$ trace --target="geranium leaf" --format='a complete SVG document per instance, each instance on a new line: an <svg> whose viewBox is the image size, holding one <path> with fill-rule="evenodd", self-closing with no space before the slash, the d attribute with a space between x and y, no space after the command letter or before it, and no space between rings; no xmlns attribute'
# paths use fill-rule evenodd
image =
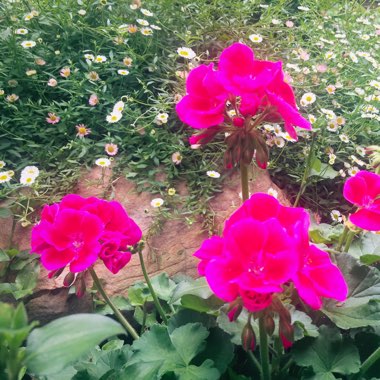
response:
<svg viewBox="0 0 380 380"><path fill-rule="evenodd" d="M169 277L166 273L162 273L153 277L151 280L152 285L158 297L163 300L167 301L170 299L174 289L176 288L176 283L172 280Z"/></svg>
<svg viewBox="0 0 380 380"><path fill-rule="evenodd" d="M350 247L349 252L351 255L359 259L364 263L368 264L372 264L372 263L380 260L380 235L368 232L363 235L358 239L353 242Z"/></svg>
<svg viewBox="0 0 380 380"><path fill-rule="evenodd" d="M298 365L305 367L311 366L316 375L322 374L318 378L334 379L333 373L337 373L345 375L359 372L361 363L358 350L349 338L343 339L338 329L325 326L321 326L320 330L320 334L316 339L306 338L295 343L291 351L293 358Z"/></svg>
<svg viewBox="0 0 380 380"><path fill-rule="evenodd" d="M104 316L93 314L78 314L57 319L43 327L33 330L27 341L26 354L26 364L30 372L37 375L50 375L58 372L93 348L102 341L107 338L119 334L123 334L124 331L120 324L111 319Z"/></svg>
<svg viewBox="0 0 380 380"><path fill-rule="evenodd" d="M317 337L319 334L317 326L312 323L312 319L305 313L296 309L293 305L289 305L288 307L291 317L291 322L294 327L294 338L296 341L301 339L305 336L313 337Z"/></svg>
<svg viewBox="0 0 380 380"><path fill-rule="evenodd" d="M181 299L182 296L187 295L194 295L203 299L207 299L211 297L213 293L208 284L205 277L201 277L195 280L191 280L181 281L174 290L173 294L170 300L170 303L173 303Z"/></svg>
<svg viewBox="0 0 380 380"><path fill-rule="evenodd" d="M212 360L206 360L198 366L191 362L196 355L202 351L205 347L205 341L209 334L206 328L199 323L190 323L174 329L170 334L166 327L157 325L153 326L150 331L143 334L139 340L135 341L132 347L133 353L125 368L122 376L122 380L136 378L143 380L159 379L164 375L168 373L175 373L179 379L218 379L220 375L219 371L214 367Z"/></svg>
<svg viewBox="0 0 380 380"><path fill-rule="evenodd" d="M368 326L380 326L380 272L375 268L360 264L355 258L347 254L342 254L336 256L338 266L340 267L347 282L349 289L349 293L346 301L339 303L333 300L326 300L321 311L331 319L337 326L344 329Z"/></svg>

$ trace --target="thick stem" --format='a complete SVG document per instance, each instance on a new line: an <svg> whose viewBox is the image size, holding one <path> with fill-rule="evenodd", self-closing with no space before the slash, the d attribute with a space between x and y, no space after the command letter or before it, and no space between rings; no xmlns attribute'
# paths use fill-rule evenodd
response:
<svg viewBox="0 0 380 380"><path fill-rule="evenodd" d="M338 250L336 251L341 251L344 243L346 239L347 235L349 231L349 229L346 225L340 237L339 238L338 245L336 249Z"/></svg>
<svg viewBox="0 0 380 380"><path fill-rule="evenodd" d="M281 340L279 336L275 336L274 339L274 345L275 355L272 360L272 369L273 373L279 373L280 369L280 360L282 356L283 352L283 346Z"/></svg>
<svg viewBox="0 0 380 380"><path fill-rule="evenodd" d="M360 375L363 376L376 361L380 360L380 347L379 347L365 360L361 367Z"/></svg>
<svg viewBox="0 0 380 380"><path fill-rule="evenodd" d="M167 324L168 320L164 311L153 288L150 279L146 270L145 264L144 262L143 255L140 249L139 248L138 253L139 257L141 266L145 280L147 284L154 301L156 308L165 324Z"/></svg>
<svg viewBox="0 0 380 380"><path fill-rule="evenodd" d="M242 162L240 162L240 166L241 182L242 194L242 198L243 202L249 198L249 192L248 173L248 166L246 165Z"/></svg>
<svg viewBox="0 0 380 380"><path fill-rule="evenodd" d="M259 324L260 344L260 355L262 372L261 376L261 380L270 380L271 378L269 359L269 352L267 335L265 327L264 318L260 316L259 320Z"/></svg>
<svg viewBox="0 0 380 380"><path fill-rule="evenodd" d="M113 303L106 293L105 292L103 287L97 275L93 268L89 268L89 271L93 279L95 286L106 302L111 308L118 319L119 321L125 329L132 337L135 340L139 338L139 336L135 329L130 324L125 318L120 311Z"/></svg>
<svg viewBox="0 0 380 380"><path fill-rule="evenodd" d="M343 252L348 252L349 249L355 235L355 232L351 231L349 231L347 235L347 237L344 247Z"/></svg>

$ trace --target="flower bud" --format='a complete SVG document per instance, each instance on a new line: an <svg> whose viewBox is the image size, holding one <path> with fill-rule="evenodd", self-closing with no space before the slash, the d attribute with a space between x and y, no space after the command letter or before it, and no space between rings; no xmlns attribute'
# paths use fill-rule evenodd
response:
<svg viewBox="0 0 380 380"><path fill-rule="evenodd" d="M240 117L234 117L232 120L234 126L239 127L239 128L244 126L244 122L245 122L244 118Z"/></svg>
<svg viewBox="0 0 380 380"><path fill-rule="evenodd" d="M242 305L240 304L232 306L230 309L227 314L230 321L230 322L235 321L237 320L242 311Z"/></svg>
<svg viewBox="0 0 380 380"><path fill-rule="evenodd" d="M249 322L244 326L241 337L243 349L246 351L250 351L249 350L253 351L255 347L255 334L253 329L250 323Z"/></svg>
<svg viewBox="0 0 380 380"><path fill-rule="evenodd" d="M84 280L82 276L81 276L76 283L76 294L78 298L80 298L85 294L86 290L86 285Z"/></svg>
<svg viewBox="0 0 380 380"><path fill-rule="evenodd" d="M275 324L273 319L271 315L265 315L264 318L264 323L265 329L268 335L271 336L272 336L275 328Z"/></svg>
<svg viewBox="0 0 380 380"><path fill-rule="evenodd" d="M280 317L279 330L280 336L283 336L286 340L287 341L291 343L294 341L294 330L293 326L289 322L285 320Z"/></svg>
<svg viewBox="0 0 380 380"><path fill-rule="evenodd" d="M64 269L64 267L50 272L48 273L48 277L49 279L54 278L55 278L59 277L62 273Z"/></svg>
<svg viewBox="0 0 380 380"><path fill-rule="evenodd" d="M63 281L63 285L66 287L69 287L75 282L76 278L76 274L72 272L68 272Z"/></svg>

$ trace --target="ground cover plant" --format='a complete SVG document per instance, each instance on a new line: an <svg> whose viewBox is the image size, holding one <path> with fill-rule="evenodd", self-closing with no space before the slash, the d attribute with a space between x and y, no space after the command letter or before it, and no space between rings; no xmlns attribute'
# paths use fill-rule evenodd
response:
<svg viewBox="0 0 380 380"><path fill-rule="evenodd" d="M380 270L380 155L378 43L380 24L377 3L322 1L318 2L192 1L171 2L42 1L8 1L0 5L1 46L0 79L1 108L0 175L1 217L14 216L9 246L0 252L0 292L14 303L0 303L0 379L85 380L105 379L259 379L377 379L380 367ZM165 219L186 217L189 223L200 214L210 235L193 254L199 259L199 279L161 274L151 278L147 273L143 251L152 230L143 235L140 227L113 198L113 181L122 176L155 195L150 205L156 214L155 232ZM87 292L93 292L97 313L68 315L41 326L28 320L23 301L35 288L40 266L80 298ZM240 174L242 203L226 220L219 234L209 224L208 199L222 188L223 178L235 171ZM110 278L128 265L133 255L138 255L143 279L115 298L109 297L93 265L103 263ZM87 198L71 193L83 168L96 165L102 170L101 182L108 175L112 177L101 198ZM273 180L288 192L291 207L280 204L275 190L249 195L248 177L257 167L271 172ZM27 227L33 224L30 251L20 252L11 244L17 220ZM186 180L190 196L172 201L180 180ZM94 288L86 288L91 276Z"/></svg>

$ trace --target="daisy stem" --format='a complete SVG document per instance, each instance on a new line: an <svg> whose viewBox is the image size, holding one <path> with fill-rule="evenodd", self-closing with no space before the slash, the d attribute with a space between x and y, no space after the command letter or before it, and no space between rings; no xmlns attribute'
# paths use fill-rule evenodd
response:
<svg viewBox="0 0 380 380"><path fill-rule="evenodd" d="M264 319L262 316L259 319L259 333L260 343L259 347L260 351L261 366L262 370L261 376L261 380L270 380L271 378L270 370L268 342Z"/></svg>
<svg viewBox="0 0 380 380"><path fill-rule="evenodd" d="M91 275L95 285L97 289L102 296L106 302L111 308L118 319L127 332L131 335L134 340L139 339L139 335L133 327L126 319L122 314L120 311L113 303L106 293L96 273L93 268L89 268L89 271Z"/></svg>
<svg viewBox="0 0 380 380"><path fill-rule="evenodd" d="M241 161L240 164L241 183L242 193L242 198L243 202L249 198L249 193L248 174L248 166L246 165Z"/></svg>
<svg viewBox="0 0 380 380"><path fill-rule="evenodd" d="M164 311L156 294L151 283L149 276L146 269L141 249L139 249L138 252L139 257L141 266L145 280L147 284L154 301L156 308L165 324L167 324L168 320Z"/></svg>
<svg viewBox="0 0 380 380"><path fill-rule="evenodd" d="M308 156L306 161L306 165L304 173L302 179L299 191L298 192L296 199L293 205L293 207L297 207L298 204L301 196L302 196L307 186L307 181L310 173L312 161L313 161L314 153L315 133L313 133L313 135L312 139Z"/></svg>

